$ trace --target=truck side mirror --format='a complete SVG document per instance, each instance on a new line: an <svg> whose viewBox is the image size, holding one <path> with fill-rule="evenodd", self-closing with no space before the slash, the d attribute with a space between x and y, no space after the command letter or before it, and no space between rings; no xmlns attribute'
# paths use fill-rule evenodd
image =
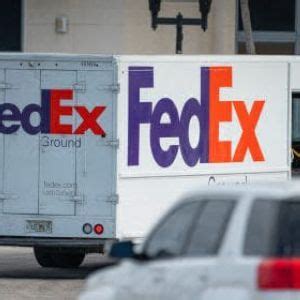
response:
<svg viewBox="0 0 300 300"><path fill-rule="evenodd" d="M109 252L109 256L113 258L121 259L124 258L132 258L135 256L134 247L134 243L130 240L128 241L123 241L113 244Z"/></svg>

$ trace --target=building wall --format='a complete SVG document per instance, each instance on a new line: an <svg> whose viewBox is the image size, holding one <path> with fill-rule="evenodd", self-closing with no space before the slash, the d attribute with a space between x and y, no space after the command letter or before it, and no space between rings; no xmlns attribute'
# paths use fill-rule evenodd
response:
<svg viewBox="0 0 300 300"><path fill-rule="evenodd" d="M113 54L175 54L176 27L172 26L160 25L156 31L152 31L150 13L147 0L29 0L24 0L24 52L59 52ZM208 22L208 29L205 33L199 26L184 26L183 54L231 54L235 53L236 0L213 0ZM197 1L179 2L170 2L162 1L160 16L174 17L179 11L186 17L200 17ZM69 31L64 34L55 33L55 17L65 15L69 21Z"/></svg>

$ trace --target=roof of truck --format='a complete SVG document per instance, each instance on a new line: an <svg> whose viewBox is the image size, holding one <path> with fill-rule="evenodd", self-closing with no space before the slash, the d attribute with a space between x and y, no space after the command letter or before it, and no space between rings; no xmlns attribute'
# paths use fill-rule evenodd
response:
<svg viewBox="0 0 300 300"><path fill-rule="evenodd" d="M276 63L289 62L300 62L300 57L293 55L217 55L143 55L114 55L110 54L106 55L100 54L87 54L65 53L29 53L7 52L5 53L0 53L0 60L100 60L109 61L113 59L128 62L137 62L141 61L145 62L149 61L149 63L158 62L186 62L215 63L253 62L265 62L263 63L272 62Z"/></svg>

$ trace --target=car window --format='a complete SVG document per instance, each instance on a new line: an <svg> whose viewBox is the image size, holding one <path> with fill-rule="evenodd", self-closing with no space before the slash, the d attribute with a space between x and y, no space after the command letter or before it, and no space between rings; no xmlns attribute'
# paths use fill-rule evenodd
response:
<svg viewBox="0 0 300 300"><path fill-rule="evenodd" d="M216 255L222 242L223 237L230 219L235 203L235 201L227 200L223 199L221 200L216 200L208 201L202 206L200 214L195 223L185 250L185 254L190 255L203 256L212 255Z"/></svg>
<svg viewBox="0 0 300 300"><path fill-rule="evenodd" d="M300 256L300 202L292 199L285 199L284 201L260 200L254 202L248 222L248 227L246 233L244 247L244 254L256 256Z"/></svg>
<svg viewBox="0 0 300 300"><path fill-rule="evenodd" d="M264 200L256 200L253 205L248 222L248 225L245 238L244 249L244 254L248 255L261 256L266 256L276 252L275 249L276 238L278 234L278 221L280 209L280 201Z"/></svg>
<svg viewBox="0 0 300 300"><path fill-rule="evenodd" d="M279 233L277 245L277 255L282 256L300 256L300 204L297 200L296 202L291 201L289 202L281 204L281 208L279 222Z"/></svg>
<svg viewBox="0 0 300 300"><path fill-rule="evenodd" d="M144 253L149 257L158 257L175 256L180 255L185 244L187 237L189 231L192 225L193 221L197 214L201 205L201 201L197 201L184 204L177 208L166 217L156 228L147 241L145 246Z"/></svg>

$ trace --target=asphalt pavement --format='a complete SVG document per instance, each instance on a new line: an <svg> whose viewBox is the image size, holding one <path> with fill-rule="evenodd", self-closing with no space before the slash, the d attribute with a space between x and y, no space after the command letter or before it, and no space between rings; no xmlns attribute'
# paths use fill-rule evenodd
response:
<svg viewBox="0 0 300 300"><path fill-rule="evenodd" d="M41 268L35 260L32 248L4 247L0 247L0 300L39 299L51 299L64 300L77 298L83 286L85 278L93 272L106 266L109 262L107 258L99 254L91 254L87 255L84 262L80 268L74 269Z"/></svg>

